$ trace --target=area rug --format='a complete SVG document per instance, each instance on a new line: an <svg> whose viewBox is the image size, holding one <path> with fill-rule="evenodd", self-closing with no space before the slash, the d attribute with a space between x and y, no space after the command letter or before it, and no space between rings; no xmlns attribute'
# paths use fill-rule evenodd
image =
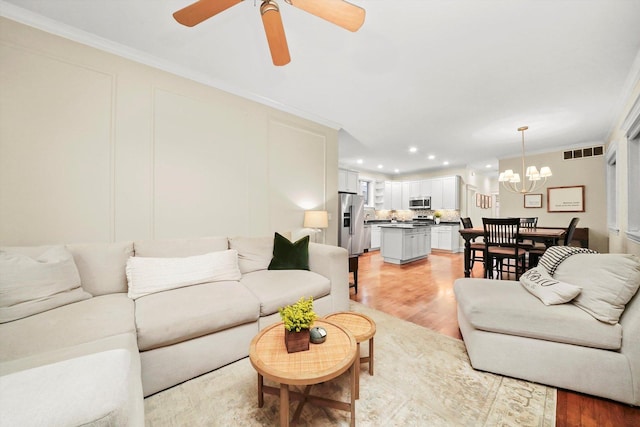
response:
<svg viewBox="0 0 640 427"><path fill-rule="evenodd" d="M546 386L474 370L470 364L463 342L351 301L351 309L369 315L376 323L374 376L369 376L366 363L361 366L360 397L356 402L356 425L363 426L555 426L556 390ZM273 426L279 423L279 397L266 394L263 408L257 407L257 374L246 358L145 399L146 426ZM321 426L349 426L349 416L347 412L306 404L298 425ZM349 401L348 375L346 373L334 380L313 386L312 394ZM290 411L294 412L297 403L292 401Z"/></svg>

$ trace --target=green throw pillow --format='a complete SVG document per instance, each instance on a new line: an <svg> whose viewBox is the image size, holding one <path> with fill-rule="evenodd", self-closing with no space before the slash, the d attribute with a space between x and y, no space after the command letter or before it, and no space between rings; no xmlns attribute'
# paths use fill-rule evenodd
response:
<svg viewBox="0 0 640 427"><path fill-rule="evenodd" d="M309 270L309 253L308 249L309 241L309 236L306 236L293 243L289 240L278 233L275 232L273 253L273 257L268 267L269 270Z"/></svg>

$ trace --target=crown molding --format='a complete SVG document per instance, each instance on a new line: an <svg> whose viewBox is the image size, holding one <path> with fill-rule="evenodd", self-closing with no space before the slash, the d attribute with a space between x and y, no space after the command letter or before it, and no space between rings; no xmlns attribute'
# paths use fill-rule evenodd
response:
<svg viewBox="0 0 640 427"><path fill-rule="evenodd" d="M314 122L336 130L342 129L342 125L326 118L289 106L260 95L246 91L220 80L212 78L204 74L191 69L146 53L85 31L22 8L8 2L0 0L0 16L63 38L116 55L135 62L191 80L258 103Z"/></svg>

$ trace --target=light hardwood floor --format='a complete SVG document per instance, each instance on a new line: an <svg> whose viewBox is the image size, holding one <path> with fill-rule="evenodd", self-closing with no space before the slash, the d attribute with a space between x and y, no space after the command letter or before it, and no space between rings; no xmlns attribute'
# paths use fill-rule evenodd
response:
<svg viewBox="0 0 640 427"><path fill-rule="evenodd" d="M453 291L453 282L458 278L463 277L463 254L452 254L436 250L426 259L401 266L384 263L378 250L361 255L359 259L358 284L358 295L351 288L351 299L376 309L453 337L462 339L458 327L455 297ZM556 421L558 427L569 426L602 427L640 426L640 409L623 404L559 389L558 394ZM476 264L471 277L482 277L482 265Z"/></svg>

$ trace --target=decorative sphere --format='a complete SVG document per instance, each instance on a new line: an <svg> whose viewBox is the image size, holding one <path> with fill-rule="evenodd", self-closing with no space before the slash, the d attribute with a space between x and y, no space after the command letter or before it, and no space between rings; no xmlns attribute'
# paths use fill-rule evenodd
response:
<svg viewBox="0 0 640 427"><path fill-rule="evenodd" d="M318 344L323 343L326 339L327 333L325 329L321 327L314 327L310 329L310 339L311 343Z"/></svg>

